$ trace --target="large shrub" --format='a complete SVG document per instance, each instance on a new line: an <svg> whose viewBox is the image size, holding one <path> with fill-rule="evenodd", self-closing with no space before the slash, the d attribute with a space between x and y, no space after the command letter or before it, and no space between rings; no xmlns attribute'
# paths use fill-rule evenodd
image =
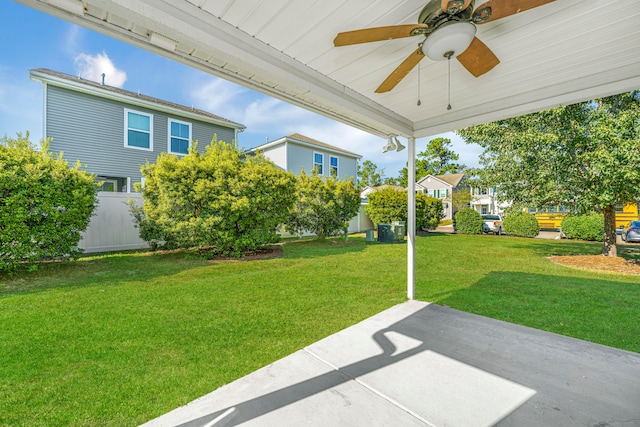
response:
<svg viewBox="0 0 640 427"><path fill-rule="evenodd" d="M279 240L277 229L288 220L295 196L295 180L292 174L282 171L261 155L249 156L243 160L241 152L233 145L214 139L202 154L194 146L186 156L180 157L164 153L159 156L156 164L147 164L141 169L146 182L143 192L144 208L130 206L142 238L150 243L152 247L161 246L169 248L186 247L210 248L217 253L234 256L242 256L245 252L254 250Z"/></svg>
<svg viewBox="0 0 640 427"><path fill-rule="evenodd" d="M288 230L297 233L301 233L305 231L313 232L320 239L342 233L347 229L349 221L357 214L360 203L360 193L353 183L353 179L346 181L338 180L334 177L321 177L314 173L309 177L303 170L296 178L296 199L290 220L287 225Z"/></svg>
<svg viewBox="0 0 640 427"><path fill-rule="evenodd" d="M365 211L374 224L389 224L395 221L407 221L408 205L408 199L407 192L397 190L391 187L387 187L376 191L367 195L368 203L365 207Z"/></svg>
<svg viewBox="0 0 640 427"><path fill-rule="evenodd" d="M584 214L571 214L564 217L561 224L561 229L566 238L592 241L598 241L602 242L604 238L604 219L603 215L595 212Z"/></svg>
<svg viewBox="0 0 640 427"><path fill-rule="evenodd" d="M38 152L28 138L28 132L24 138L20 133L16 139L6 137L0 138L0 271L10 271L37 260L65 257L73 258L81 252L78 246L82 231L86 230L97 202L97 189L92 175L81 169L79 163L70 168L65 160L48 152L48 141L42 141L42 150Z"/></svg>
<svg viewBox="0 0 640 427"><path fill-rule="evenodd" d="M463 208L454 215L453 223L456 233L465 234L482 234L483 222L482 216L478 212L471 208Z"/></svg>
<svg viewBox="0 0 640 427"><path fill-rule="evenodd" d="M418 229L429 230L434 230L445 216L443 208L443 204L441 199L430 197L424 194L417 193L416 196L416 226Z"/></svg>
<svg viewBox="0 0 640 427"><path fill-rule="evenodd" d="M534 237L538 235L540 231L539 224L534 215L528 213L523 211L514 211L505 216L503 223L503 226L505 233L516 236L525 237Z"/></svg>
<svg viewBox="0 0 640 427"><path fill-rule="evenodd" d="M397 221L407 222L408 212L408 195L407 191L399 190L389 187L368 194L368 203L365 207L365 211L374 224L388 224ZM438 199L421 194L416 194L416 228L431 230L436 228L441 220L444 216L442 201Z"/></svg>

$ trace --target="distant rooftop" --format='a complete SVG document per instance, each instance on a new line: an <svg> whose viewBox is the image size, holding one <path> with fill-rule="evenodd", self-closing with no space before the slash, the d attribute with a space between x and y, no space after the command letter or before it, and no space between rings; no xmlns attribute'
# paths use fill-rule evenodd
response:
<svg viewBox="0 0 640 427"><path fill-rule="evenodd" d="M360 159L362 156L359 154L325 143L306 136L298 133L294 133L274 140L253 148L248 152L253 152L263 150L267 148L287 142L287 141L296 143L300 143L304 145L311 145L321 147L333 151L342 153L342 154Z"/></svg>
<svg viewBox="0 0 640 427"><path fill-rule="evenodd" d="M124 98L131 103L136 104L149 104L154 105L159 109L166 109L177 110L191 116L197 116L202 120L237 129L244 130L245 126L206 111L192 107L190 107L153 97L115 87L59 72L44 68L30 70L30 75L32 80L43 82L56 86L65 87L78 91L83 91L100 97L111 98Z"/></svg>

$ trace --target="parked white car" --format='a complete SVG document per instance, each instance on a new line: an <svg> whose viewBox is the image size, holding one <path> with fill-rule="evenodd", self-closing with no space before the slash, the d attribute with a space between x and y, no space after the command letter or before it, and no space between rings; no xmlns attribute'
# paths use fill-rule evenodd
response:
<svg viewBox="0 0 640 427"><path fill-rule="evenodd" d="M484 222L483 231L486 233L493 233L497 235L501 235L504 234L503 225L503 220L502 216L495 214L483 214L482 217Z"/></svg>

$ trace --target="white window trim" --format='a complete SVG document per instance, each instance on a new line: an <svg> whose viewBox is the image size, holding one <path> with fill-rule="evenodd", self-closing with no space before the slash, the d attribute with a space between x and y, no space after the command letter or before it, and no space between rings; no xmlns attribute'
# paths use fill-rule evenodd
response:
<svg viewBox="0 0 640 427"><path fill-rule="evenodd" d="M153 151L153 115L151 114L135 110L124 108L124 146L125 148L141 150L146 151ZM149 148L140 147L128 145L128 129L129 131L128 122L128 113L132 113L149 117L150 121L150 125L149 136L150 139Z"/></svg>
<svg viewBox="0 0 640 427"><path fill-rule="evenodd" d="M333 166L331 163L332 159L336 159L336 177L339 177L339 157L330 155L329 158L329 168L330 174L333 167Z"/></svg>
<svg viewBox="0 0 640 427"><path fill-rule="evenodd" d="M167 151L168 153L182 156L186 155L191 147L192 141L192 123L179 120L171 118L168 118L167 135ZM189 129L187 153L175 152L171 150L171 137L172 139L171 130L171 123L174 122L180 124L187 125Z"/></svg>
<svg viewBox="0 0 640 427"><path fill-rule="evenodd" d="M315 160L316 154L322 156L322 163L320 164L323 172L318 174L323 176L326 168L324 166L324 153L314 151L313 154L312 161L313 169L315 170L317 165L318 165Z"/></svg>

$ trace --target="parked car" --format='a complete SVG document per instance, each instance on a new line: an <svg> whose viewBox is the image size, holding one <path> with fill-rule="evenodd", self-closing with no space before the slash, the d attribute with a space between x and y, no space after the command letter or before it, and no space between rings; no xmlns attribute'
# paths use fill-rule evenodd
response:
<svg viewBox="0 0 640 427"><path fill-rule="evenodd" d="M628 242L640 242L640 221L632 221L622 228L621 235L622 240Z"/></svg>
<svg viewBox="0 0 640 427"><path fill-rule="evenodd" d="M503 219L500 215L492 214L483 214L482 216L484 223L483 228L483 232L488 233L493 233L497 235L501 235L504 234L503 225Z"/></svg>

